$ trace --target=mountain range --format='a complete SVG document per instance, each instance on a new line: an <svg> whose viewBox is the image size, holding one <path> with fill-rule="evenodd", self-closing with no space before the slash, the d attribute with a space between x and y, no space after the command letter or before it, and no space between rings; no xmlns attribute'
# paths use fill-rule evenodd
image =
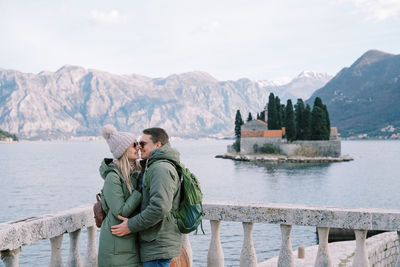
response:
<svg viewBox="0 0 400 267"><path fill-rule="evenodd" d="M165 78L152 78L135 74L129 75L117 75L98 70L88 69L78 66L66 65L55 72L43 71L37 74L25 73L14 70L0 69L0 129L15 133L21 139L41 140L56 139L66 139L77 136L98 136L102 125L110 123L115 125L117 129L140 134L141 129L148 127L164 127L171 136L186 138L213 137L234 137L234 117L237 109L241 110L243 119L247 118L248 112L252 112L253 116L264 109L270 92L277 93L285 103L288 98L308 98L314 91L330 81L331 75L310 72L304 72L287 84L282 84L272 81L254 81L245 78L234 81L219 81L206 72L193 72L171 75Z"/></svg>
<svg viewBox="0 0 400 267"><path fill-rule="evenodd" d="M360 57L349 67L344 68L323 87L315 91L307 103L312 104L316 96L321 98L328 108L331 120L331 125L338 127L338 130L342 137L375 138L400 138L400 55L395 55L376 50L369 50Z"/></svg>

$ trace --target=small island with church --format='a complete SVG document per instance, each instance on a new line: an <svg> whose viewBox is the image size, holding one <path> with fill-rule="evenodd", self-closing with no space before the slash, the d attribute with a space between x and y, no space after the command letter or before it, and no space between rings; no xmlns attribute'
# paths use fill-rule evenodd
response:
<svg viewBox="0 0 400 267"><path fill-rule="evenodd" d="M227 147L227 153L215 156L218 158L223 158L241 161L255 161L283 163L324 163L350 161L354 158L341 155L341 143L336 127L331 127L328 110L319 97L315 98L314 104L312 110L309 104L305 104L302 99L298 99L294 109L290 98L287 102L286 106L280 103L280 99L272 93L269 96L269 100L263 111L257 114L257 118L253 119L250 112L245 124L242 120L240 110L237 110L235 121L235 142Z"/></svg>

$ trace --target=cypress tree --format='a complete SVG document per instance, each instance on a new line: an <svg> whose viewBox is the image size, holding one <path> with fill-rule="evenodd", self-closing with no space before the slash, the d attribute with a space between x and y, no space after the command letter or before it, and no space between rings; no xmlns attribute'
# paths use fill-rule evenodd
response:
<svg viewBox="0 0 400 267"><path fill-rule="evenodd" d="M327 107L325 104L323 109L325 114L325 122L327 130L325 137L325 140L329 140L330 138L330 130L331 128L329 114L327 108Z"/></svg>
<svg viewBox="0 0 400 267"><path fill-rule="evenodd" d="M268 129L273 130L273 129L277 129L277 110L275 102L275 97L273 93L270 93L269 97L268 108L268 122L267 120L268 125Z"/></svg>
<svg viewBox="0 0 400 267"><path fill-rule="evenodd" d="M323 109L317 105L313 105L312 116L311 125L312 131L311 136L311 140L324 140L324 139L326 135L325 113Z"/></svg>
<svg viewBox="0 0 400 267"><path fill-rule="evenodd" d="M283 124L283 120L282 120L284 116L283 115L284 111L285 113L285 109L282 109L282 108L279 97L277 95L275 98L275 103L277 112L277 116L276 129L281 129Z"/></svg>
<svg viewBox="0 0 400 267"><path fill-rule="evenodd" d="M303 100L300 97L298 100L297 98L297 103L295 106L295 111L296 131L297 135L296 139L299 140L306 140L304 135L305 135L304 116L305 109Z"/></svg>
<svg viewBox="0 0 400 267"><path fill-rule="evenodd" d="M312 131L311 126L312 117L310 105L308 104L307 104L304 110L303 122L304 130L303 140L311 140Z"/></svg>
<svg viewBox="0 0 400 267"><path fill-rule="evenodd" d="M285 110L286 108L284 104L281 104L280 106L281 114L280 112L281 116L281 120L282 124L280 128L279 127L279 131L283 126L284 128L286 120L285 115L286 117Z"/></svg>
<svg viewBox="0 0 400 267"><path fill-rule="evenodd" d="M242 126L244 122L243 122L240 111L241 110L237 110L235 120L235 135L236 139L240 139L241 135L241 124Z"/></svg>
<svg viewBox="0 0 400 267"><path fill-rule="evenodd" d="M257 111L257 116L256 117L258 121L260 119L260 115Z"/></svg>
<svg viewBox="0 0 400 267"><path fill-rule="evenodd" d="M320 134L317 134L317 135L319 139L312 139L315 140L329 140L330 136L330 123L329 114L326 105L324 105L321 99L322 98L316 97L314 103L313 111L315 107L317 107L323 111L318 110L318 112L322 112L322 118L320 118L321 122L315 122L318 127L320 127Z"/></svg>
<svg viewBox="0 0 400 267"><path fill-rule="evenodd" d="M264 121L265 123L265 111L262 111L260 114L260 120Z"/></svg>
<svg viewBox="0 0 400 267"><path fill-rule="evenodd" d="M252 116L251 112L249 112L247 120L247 122L253 120L252 117Z"/></svg>
<svg viewBox="0 0 400 267"><path fill-rule="evenodd" d="M286 133L286 137L288 141L292 141L296 140L296 130L295 117L293 109L292 101L289 99L287 102L287 104L285 110L285 119Z"/></svg>
<svg viewBox="0 0 400 267"><path fill-rule="evenodd" d="M320 97L316 97L314 101L314 108L316 106L321 108L322 109L323 108L323 104L321 98Z"/></svg>

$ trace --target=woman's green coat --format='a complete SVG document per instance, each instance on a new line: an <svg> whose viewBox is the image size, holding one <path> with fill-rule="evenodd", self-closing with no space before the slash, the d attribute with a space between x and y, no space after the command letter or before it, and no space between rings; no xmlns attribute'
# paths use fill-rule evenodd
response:
<svg viewBox="0 0 400 267"><path fill-rule="evenodd" d="M132 233L123 237L119 237L112 235L110 227L122 223L118 218L118 215L129 218L140 212L140 205L142 197L140 192L133 190L132 194L130 193L122 175L118 168L112 159L104 159L101 164L100 171L101 176L104 180L104 186L102 190L102 203L103 209L108 213L102 224L101 229L99 245L98 262L98 267L105 266L129 266L135 267L141 264L140 259L138 238L136 233ZM132 187L136 189L138 173L134 171L130 178L131 178Z"/></svg>

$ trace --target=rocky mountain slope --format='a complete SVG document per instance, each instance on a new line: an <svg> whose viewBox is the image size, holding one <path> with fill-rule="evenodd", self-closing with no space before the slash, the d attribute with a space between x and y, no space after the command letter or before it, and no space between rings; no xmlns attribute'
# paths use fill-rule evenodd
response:
<svg viewBox="0 0 400 267"><path fill-rule="evenodd" d="M242 79L235 81L219 81L205 72L192 72L169 76L165 78L153 78L137 75L117 75L97 70L87 69L77 66L66 65L55 72L42 72L38 74L23 73L13 70L0 69L0 128L15 133L22 139L50 139L69 138L73 136L98 136L102 125L112 123L120 130L129 131L139 134L141 129L152 126L164 127L171 136L196 138L210 136L216 137L233 136L235 110L240 109L245 120L248 113L261 111L265 105L270 91L281 86L273 82ZM323 75L322 79L302 77L299 82L293 81L289 88L296 88L290 94L304 94L305 90L311 91L317 89L321 83L326 83L328 78Z"/></svg>
<svg viewBox="0 0 400 267"><path fill-rule="evenodd" d="M375 50L370 50L364 54L349 67L343 69L323 87L314 93L307 103L312 103L317 96L321 97L323 101L327 106L329 111L332 125L337 127L342 136L347 137L400 138L400 55L394 55Z"/></svg>

